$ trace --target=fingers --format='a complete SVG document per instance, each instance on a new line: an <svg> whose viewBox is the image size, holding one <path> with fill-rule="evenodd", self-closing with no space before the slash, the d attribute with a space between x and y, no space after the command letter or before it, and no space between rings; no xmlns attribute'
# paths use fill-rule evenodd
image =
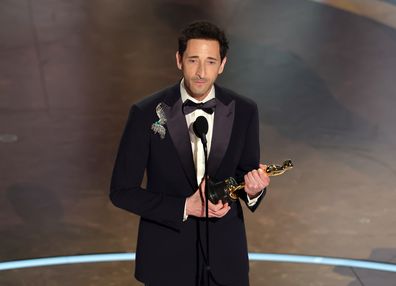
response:
<svg viewBox="0 0 396 286"><path fill-rule="evenodd" d="M231 207L228 204L228 203L223 204L222 201L220 201L216 204L211 203L213 202L208 201L208 211L209 217L215 217L219 218L225 216L223 215L227 214Z"/></svg>
<svg viewBox="0 0 396 286"><path fill-rule="evenodd" d="M223 204L221 200L216 204L211 203L213 202L208 201L208 214L210 218L220 218L226 215L231 208L228 204L228 203ZM205 205L205 179L203 179L200 184L198 189L194 195L198 195L199 193L200 199L200 211L196 211L195 210L194 215L198 217L204 217L206 216ZM197 200L194 201L197 202Z"/></svg>
<svg viewBox="0 0 396 286"><path fill-rule="evenodd" d="M249 172L244 176L245 184L245 190L250 196L254 196L260 192L262 190L269 185L270 179L266 172L265 171L266 165L264 165L260 164L260 168Z"/></svg>
<svg viewBox="0 0 396 286"><path fill-rule="evenodd" d="M264 164L259 164L259 169L262 169L265 173L268 166Z"/></svg>
<svg viewBox="0 0 396 286"><path fill-rule="evenodd" d="M259 179L262 184L260 186L262 190L264 188L269 185L270 179L266 172L264 171L260 168L259 168L257 172L259 176Z"/></svg>
<svg viewBox="0 0 396 286"><path fill-rule="evenodd" d="M191 215L199 217L203 215L204 214L203 209L203 202L200 190L198 189L196 192L186 199L186 203L185 208L186 206L186 211L187 215Z"/></svg>
<svg viewBox="0 0 396 286"><path fill-rule="evenodd" d="M200 184L200 188L203 192L205 189L206 182L205 178L202 178L202 180Z"/></svg>
<svg viewBox="0 0 396 286"><path fill-rule="evenodd" d="M220 201L218 204L210 206L211 202L209 205L209 212L208 210L209 217L213 217L220 218L226 215L231 208L228 204L229 203L223 204ZM214 210L213 208L214 206Z"/></svg>
<svg viewBox="0 0 396 286"><path fill-rule="evenodd" d="M210 210L215 212L223 208L224 207L224 203L223 205L222 201L220 201L216 204L211 203L213 202L208 201L209 209Z"/></svg>
<svg viewBox="0 0 396 286"><path fill-rule="evenodd" d="M211 218L220 218L226 215L231 208L228 204L229 203L223 204L220 201L219 203L215 205L209 202L208 215ZM201 210L197 216L200 217L205 217L206 215L206 209L204 204L201 204Z"/></svg>
<svg viewBox="0 0 396 286"><path fill-rule="evenodd" d="M200 192L200 196L203 203L205 200L205 187L206 181L205 183L205 178L203 178L199 186L198 191Z"/></svg>
<svg viewBox="0 0 396 286"><path fill-rule="evenodd" d="M266 174L262 169L257 169L259 170L253 170L245 175L244 177L245 181L245 186L249 189L260 189L260 190L264 188L268 185L269 181L269 177Z"/></svg>

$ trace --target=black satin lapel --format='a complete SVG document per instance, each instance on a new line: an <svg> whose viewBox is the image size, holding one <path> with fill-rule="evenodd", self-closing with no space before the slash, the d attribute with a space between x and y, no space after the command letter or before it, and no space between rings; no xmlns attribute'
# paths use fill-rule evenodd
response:
<svg viewBox="0 0 396 286"><path fill-rule="evenodd" d="M169 132L170 137L176 149L183 167L184 171L190 182L192 187L195 189L197 188L197 183L195 174L195 170L192 153L190 139L186 122L184 114L182 112L182 103L181 98L171 106L164 104L164 112L166 116L167 120L166 124Z"/></svg>
<svg viewBox="0 0 396 286"><path fill-rule="evenodd" d="M235 110L235 100L226 105L219 100L217 100L215 112L214 117L214 124L213 131L212 140L208 163L208 171L209 175L214 176L216 172L219 167L222 160L228 147L232 131L233 124L234 120Z"/></svg>

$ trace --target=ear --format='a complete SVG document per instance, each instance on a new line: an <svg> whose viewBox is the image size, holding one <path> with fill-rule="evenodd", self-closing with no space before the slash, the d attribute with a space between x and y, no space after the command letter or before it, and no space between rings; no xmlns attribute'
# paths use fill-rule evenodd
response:
<svg viewBox="0 0 396 286"><path fill-rule="evenodd" d="M219 68L218 74L221 74L224 70L225 65L227 60L227 57L224 57Z"/></svg>
<svg viewBox="0 0 396 286"><path fill-rule="evenodd" d="M176 55L176 63L179 70L182 70L182 57L177 50Z"/></svg>

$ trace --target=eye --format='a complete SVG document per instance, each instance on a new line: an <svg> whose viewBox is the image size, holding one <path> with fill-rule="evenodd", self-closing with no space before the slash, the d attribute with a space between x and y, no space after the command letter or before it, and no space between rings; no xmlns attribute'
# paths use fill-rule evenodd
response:
<svg viewBox="0 0 396 286"><path fill-rule="evenodd" d="M191 63L195 63L198 61L195 59L189 59L188 62Z"/></svg>
<svg viewBox="0 0 396 286"><path fill-rule="evenodd" d="M211 66L212 65L216 64L216 61L210 61L208 62Z"/></svg>

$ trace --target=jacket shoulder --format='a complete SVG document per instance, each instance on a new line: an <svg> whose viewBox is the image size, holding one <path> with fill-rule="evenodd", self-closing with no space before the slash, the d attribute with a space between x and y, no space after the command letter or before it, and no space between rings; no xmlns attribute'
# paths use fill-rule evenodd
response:
<svg viewBox="0 0 396 286"><path fill-rule="evenodd" d="M227 100L232 101L233 99L236 103L236 106L238 106L244 109L246 108L249 109L257 109L257 103L253 100L252 99L245 96L241 95L230 89L220 86L216 85L216 92L219 93L219 96L223 97Z"/></svg>
<svg viewBox="0 0 396 286"><path fill-rule="evenodd" d="M176 84L165 88L150 95L133 104L133 106L135 106L142 111L155 110L156 107L159 103L164 101L164 99L170 95L174 96L178 94L179 84Z"/></svg>

